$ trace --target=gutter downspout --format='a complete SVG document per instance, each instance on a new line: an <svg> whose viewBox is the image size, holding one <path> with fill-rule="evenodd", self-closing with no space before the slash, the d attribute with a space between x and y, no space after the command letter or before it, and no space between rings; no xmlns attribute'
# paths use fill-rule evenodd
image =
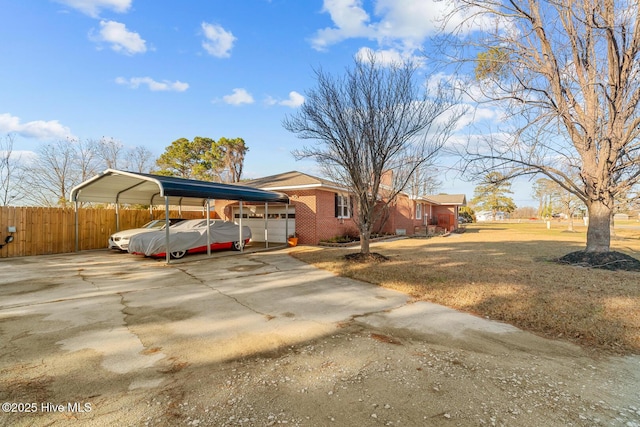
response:
<svg viewBox="0 0 640 427"><path fill-rule="evenodd" d="M285 247L288 247L288 240L289 234L288 219L289 219L288 214L289 203L288 202L285 206Z"/></svg>

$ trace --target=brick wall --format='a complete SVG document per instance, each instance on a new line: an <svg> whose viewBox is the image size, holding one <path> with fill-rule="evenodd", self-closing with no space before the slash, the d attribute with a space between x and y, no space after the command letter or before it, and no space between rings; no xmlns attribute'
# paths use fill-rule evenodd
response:
<svg viewBox="0 0 640 427"><path fill-rule="evenodd" d="M315 244L322 240L326 240L338 236L350 235L354 236L358 235L358 230L353 219L354 212L352 212L352 218L335 218L335 193L330 191L324 191L316 190L317 198L317 232L315 238Z"/></svg>
<svg viewBox="0 0 640 427"><path fill-rule="evenodd" d="M290 197L291 205L295 206L296 228L300 244L317 244L323 240L327 240L336 236L351 235L358 236L358 229L353 218L335 218L335 193L331 191L313 189L311 190L292 190L282 191ZM432 219L437 220L440 215L441 223L445 216L449 229L452 225L457 228L457 220L455 207L431 206L423 203L422 219L415 219L415 210L416 202L401 194L395 203L390 207L389 216L381 229L379 222L374 228L374 232L379 231L385 233L393 234L399 229L404 229L407 235L412 235L428 221ZM231 220L230 205L238 202L215 200L215 211L222 219Z"/></svg>
<svg viewBox="0 0 640 427"><path fill-rule="evenodd" d="M414 201L409 199L406 195L399 195L395 201L388 206L388 217L384 223L381 230L382 233L394 234L397 230L404 229L407 235L413 235L415 230L416 225L421 225L423 220L415 220L415 205ZM378 223L374 230L380 227Z"/></svg>
<svg viewBox="0 0 640 427"><path fill-rule="evenodd" d="M298 244L317 244L317 225L316 221L317 203L316 190L304 190L300 191L287 191L286 193L296 208L296 231L299 239Z"/></svg>

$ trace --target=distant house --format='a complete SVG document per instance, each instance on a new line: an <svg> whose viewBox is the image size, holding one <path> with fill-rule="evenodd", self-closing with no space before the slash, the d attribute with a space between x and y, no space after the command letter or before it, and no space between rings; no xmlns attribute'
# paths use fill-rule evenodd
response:
<svg viewBox="0 0 640 427"><path fill-rule="evenodd" d="M288 234L296 233L301 244L315 244L334 237L347 235L358 236L358 229L353 219L357 212L357 207L353 197L348 188L341 184L297 171L283 173L243 182L242 185L282 192L288 195L291 203L288 207L283 205L273 205L243 204L243 224L252 227L253 241L265 241L265 227L269 241L284 242ZM382 219L376 226L374 231L389 234L403 234L412 235L428 225L436 225L448 231L458 228L458 208L466 204L465 195L442 195L411 198L402 192L389 207ZM215 209L218 216L228 220L238 220L240 213L240 207L238 202L216 200Z"/></svg>
<svg viewBox="0 0 640 427"><path fill-rule="evenodd" d="M476 220L477 222L496 221L501 221L506 219L508 215L504 212L500 211L495 212L491 211L480 211L475 213Z"/></svg>

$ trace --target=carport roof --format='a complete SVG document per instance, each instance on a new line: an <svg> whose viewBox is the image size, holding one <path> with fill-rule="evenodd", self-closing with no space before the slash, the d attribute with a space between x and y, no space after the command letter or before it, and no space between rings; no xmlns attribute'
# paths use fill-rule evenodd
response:
<svg viewBox="0 0 640 427"><path fill-rule="evenodd" d="M100 174L82 183L74 188L71 193L71 200L75 202L89 202L154 205L165 203L165 197L169 198L169 205L205 206L207 199L238 200L260 202L274 202L289 203L288 197L282 193L239 185L233 185L148 174L108 169Z"/></svg>

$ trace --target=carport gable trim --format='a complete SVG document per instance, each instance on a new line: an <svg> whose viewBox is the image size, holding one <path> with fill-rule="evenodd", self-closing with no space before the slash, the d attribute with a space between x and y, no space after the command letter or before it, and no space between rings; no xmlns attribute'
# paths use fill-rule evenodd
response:
<svg viewBox="0 0 640 427"><path fill-rule="evenodd" d="M90 202L91 195L88 196L86 200L81 200L82 196L82 190L90 188L90 186L100 181L107 179L112 176L117 176L119 175L139 180L140 181L124 189L115 192L115 195L112 202L115 203L119 203L120 196L135 188L148 182L156 183L160 191L154 194L150 200L146 200L140 199L140 203L148 203L156 196L160 194L162 196L163 187L160 181L156 179L151 175L145 175L112 169L108 169L103 172L93 177L73 188L71 192L71 200L74 202L79 202L83 201Z"/></svg>

